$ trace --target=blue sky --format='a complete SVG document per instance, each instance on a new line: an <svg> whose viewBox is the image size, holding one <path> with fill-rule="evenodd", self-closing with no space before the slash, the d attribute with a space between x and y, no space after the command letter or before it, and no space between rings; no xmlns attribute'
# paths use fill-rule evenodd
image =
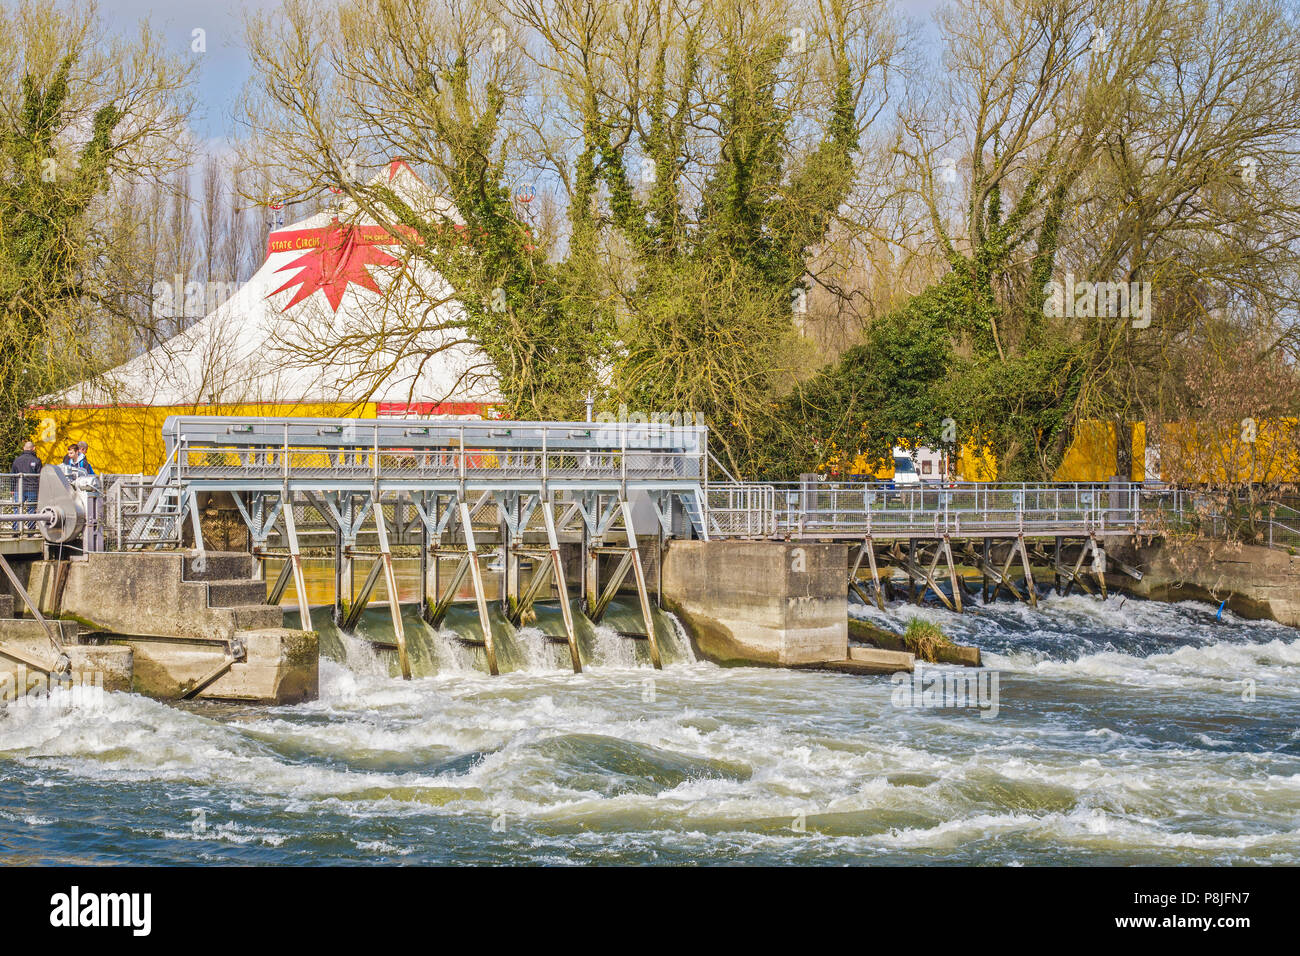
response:
<svg viewBox="0 0 1300 956"><path fill-rule="evenodd" d="M192 128L199 137L206 139L229 136L234 130L231 115L235 101L248 76L249 68L243 41L243 12L247 9L269 9L278 5L278 0L155 0L101 0L100 13L111 29L130 34L145 17L163 34L169 47L199 59L197 98L198 110L192 121ZM206 52L199 54L190 53L194 29L205 30Z"/></svg>
<svg viewBox="0 0 1300 956"><path fill-rule="evenodd" d="M170 48L199 57L197 100L198 110L191 124L196 135L203 139L216 139L230 136L234 131L232 116L235 101L248 76L249 66L243 44L243 17L245 11L274 9L280 0L101 0L100 12L111 29L131 33L141 19L148 18L157 30L161 30ZM944 0L896 0L898 9L906 16L928 18ZM195 29L205 30L206 52L199 54L190 53Z"/></svg>

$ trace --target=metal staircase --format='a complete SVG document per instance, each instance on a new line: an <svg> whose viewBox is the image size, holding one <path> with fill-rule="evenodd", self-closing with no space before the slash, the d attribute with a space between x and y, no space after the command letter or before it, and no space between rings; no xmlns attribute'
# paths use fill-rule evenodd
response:
<svg viewBox="0 0 1300 956"><path fill-rule="evenodd" d="M108 489L109 536L119 551L180 546L184 522L192 497L176 473L173 453L153 478L129 476L117 479Z"/></svg>

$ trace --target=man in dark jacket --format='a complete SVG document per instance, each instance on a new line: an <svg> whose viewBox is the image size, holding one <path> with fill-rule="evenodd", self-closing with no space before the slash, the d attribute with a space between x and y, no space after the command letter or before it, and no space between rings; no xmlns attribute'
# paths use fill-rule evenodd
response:
<svg viewBox="0 0 1300 956"><path fill-rule="evenodd" d="M35 451L33 442L28 441L24 443L22 452L12 462L11 473L16 476L14 492L15 501L22 501L24 511L34 511L38 496L39 475L43 466ZM28 525L28 529L34 526Z"/></svg>

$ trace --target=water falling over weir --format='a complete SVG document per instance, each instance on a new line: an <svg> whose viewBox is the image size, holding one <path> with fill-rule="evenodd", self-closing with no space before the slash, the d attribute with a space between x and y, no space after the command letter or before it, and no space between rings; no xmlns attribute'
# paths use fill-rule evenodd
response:
<svg viewBox="0 0 1300 956"><path fill-rule="evenodd" d="M440 628L432 628L422 617L417 605L403 605L402 616L413 678L472 671L487 673L487 660L477 613L473 605L454 604ZM502 673L527 671L563 673L571 668L558 603L536 604L537 620L520 628L511 623L494 601L489 610L498 663ZM331 607L313 607L312 624L319 634L321 654L361 674L401 676L393 639L393 625L387 605L375 603L364 611L354 634L343 633L333 619ZM647 640L631 636L644 628L636 597L623 597L613 600L600 625L594 625L581 613L576 600L571 603L579 651L584 666L652 667ZM688 636L675 616L653 607L656 634L665 666L696 661Z"/></svg>

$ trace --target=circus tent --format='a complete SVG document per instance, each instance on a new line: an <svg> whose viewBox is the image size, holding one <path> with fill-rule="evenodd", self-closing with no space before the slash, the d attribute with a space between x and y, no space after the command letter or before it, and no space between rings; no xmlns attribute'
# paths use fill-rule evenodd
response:
<svg viewBox="0 0 1300 956"><path fill-rule="evenodd" d="M44 400L33 410L44 459L49 461L67 440L85 439L92 444L92 460L100 471L149 473L161 463L159 428L169 414L340 416L484 416L498 401L489 363L476 348L461 341L455 329L461 311L451 287L425 264L402 270L389 232L344 200L331 209L270 232L265 261L250 279L200 320L175 336L118 367ZM395 161L380 175L409 206L428 221L461 221L454 207L420 180L405 162ZM408 332L410 315L421 315L418 332Z"/></svg>

